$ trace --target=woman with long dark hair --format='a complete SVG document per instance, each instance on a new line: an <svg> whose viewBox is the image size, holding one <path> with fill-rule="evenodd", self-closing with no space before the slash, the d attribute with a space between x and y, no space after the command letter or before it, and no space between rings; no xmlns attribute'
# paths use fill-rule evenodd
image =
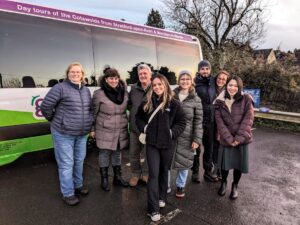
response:
<svg viewBox="0 0 300 225"><path fill-rule="evenodd" d="M251 96L242 92L243 87L243 83L240 77L234 76L228 79L225 90L217 97L215 104L215 116L218 130L220 137L220 145L218 157L218 166L221 170L222 180L218 193L221 197L225 195L227 183L227 179L230 169L233 169L233 180L230 198L234 200L238 197L237 189L242 173L248 173L248 151L249 145L252 141L252 134L251 130L253 123L254 117L253 102Z"/></svg>

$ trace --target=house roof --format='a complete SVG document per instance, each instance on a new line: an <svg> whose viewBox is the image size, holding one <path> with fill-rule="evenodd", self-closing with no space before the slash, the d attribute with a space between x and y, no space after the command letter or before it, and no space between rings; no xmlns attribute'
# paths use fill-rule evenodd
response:
<svg viewBox="0 0 300 225"><path fill-rule="evenodd" d="M258 50L253 50L253 58L255 58L255 59L259 57L263 56L264 59L267 59L270 54L273 50L274 49L256 49Z"/></svg>

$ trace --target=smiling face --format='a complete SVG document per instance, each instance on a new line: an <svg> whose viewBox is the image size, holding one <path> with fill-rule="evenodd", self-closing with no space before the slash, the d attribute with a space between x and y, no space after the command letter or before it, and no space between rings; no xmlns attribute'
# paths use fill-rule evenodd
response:
<svg viewBox="0 0 300 225"><path fill-rule="evenodd" d="M73 66L69 69L68 75L68 79L72 82L78 84L80 84L83 78L83 74L81 69L80 66L75 65Z"/></svg>
<svg viewBox="0 0 300 225"><path fill-rule="evenodd" d="M162 96L165 90L165 87L161 80L159 78L155 78L152 82L152 86L154 93L155 93L160 97Z"/></svg>
<svg viewBox="0 0 300 225"><path fill-rule="evenodd" d="M119 82L119 77L117 76L111 76L113 77L109 77L105 78L106 83L107 83L110 87L115 88L118 86Z"/></svg>
<svg viewBox="0 0 300 225"><path fill-rule="evenodd" d="M228 76L226 74L222 73L220 74L219 74L216 80L216 84L219 89L223 88L225 85L227 81Z"/></svg>
<svg viewBox="0 0 300 225"><path fill-rule="evenodd" d="M232 79L232 81L231 79L227 85L227 91L229 94L231 98L235 96L235 95L238 91L238 85L236 80Z"/></svg>
<svg viewBox="0 0 300 225"><path fill-rule="evenodd" d="M188 75L183 75L180 77L179 84L180 88L183 90L189 90L191 88L192 84L192 80L190 76Z"/></svg>
<svg viewBox="0 0 300 225"><path fill-rule="evenodd" d="M142 86L148 86L151 82L151 74L149 70L145 68L141 69L140 69L138 73L139 79L140 83L141 81Z"/></svg>

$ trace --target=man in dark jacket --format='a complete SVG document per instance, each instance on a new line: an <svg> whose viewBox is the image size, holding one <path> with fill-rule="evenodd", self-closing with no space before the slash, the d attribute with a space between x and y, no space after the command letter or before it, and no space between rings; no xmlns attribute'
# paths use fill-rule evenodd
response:
<svg viewBox="0 0 300 225"><path fill-rule="evenodd" d="M214 182L218 180L217 175L213 173L214 168L213 161L213 151L214 129L214 115L213 102L216 97L215 78L211 74L211 66L208 60L202 60L198 65L198 72L195 78L196 91L202 102L203 112L203 139L202 139L204 150L203 158L204 178L210 181ZM196 152L197 153L194 158L192 181L198 183L200 182L199 169L199 164L200 148L198 148Z"/></svg>
<svg viewBox="0 0 300 225"><path fill-rule="evenodd" d="M148 177L148 169L146 159L142 165L141 163L141 153L144 152L145 146L139 141L139 137L140 133L135 123L135 116L137 112L138 108L142 102L145 95L149 88L151 82L152 72L150 67L146 64L140 64L137 69L138 73L139 81L131 86L131 90L129 94L130 119L130 141L129 156L131 167L132 175L129 183L132 187L136 186L139 180L147 183Z"/></svg>

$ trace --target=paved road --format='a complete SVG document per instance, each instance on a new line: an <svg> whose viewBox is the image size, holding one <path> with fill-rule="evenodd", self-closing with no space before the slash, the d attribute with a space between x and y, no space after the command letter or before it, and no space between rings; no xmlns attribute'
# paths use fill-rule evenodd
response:
<svg viewBox="0 0 300 225"><path fill-rule="evenodd" d="M185 199L177 199L172 192L168 199L166 208L161 212L166 216L159 224L188 225L202 224L206 225L231 224L237 225L260 224L300 224L300 134L286 133L263 129L254 130L255 139L251 147L250 162L250 173L242 177L239 189L239 197L235 202L229 199L229 189L225 197L219 197L216 193L220 183L210 183L203 181L199 184L194 184L188 181L187 188L187 194ZM81 199L80 205L73 207L66 206L60 199L56 166L52 153L46 151L25 155L10 165L0 167L0 225L100 225L129 225L154 224L146 216L146 187L141 185L136 188L126 188L112 187L112 191L108 193L101 191L99 185L99 177L97 165L97 151L89 152L85 165L86 181L90 189L90 195ZM124 176L129 179L129 167L124 164ZM124 152L124 162L128 163L128 152ZM230 173L229 183L233 175ZM173 178L173 190L175 189Z"/></svg>

